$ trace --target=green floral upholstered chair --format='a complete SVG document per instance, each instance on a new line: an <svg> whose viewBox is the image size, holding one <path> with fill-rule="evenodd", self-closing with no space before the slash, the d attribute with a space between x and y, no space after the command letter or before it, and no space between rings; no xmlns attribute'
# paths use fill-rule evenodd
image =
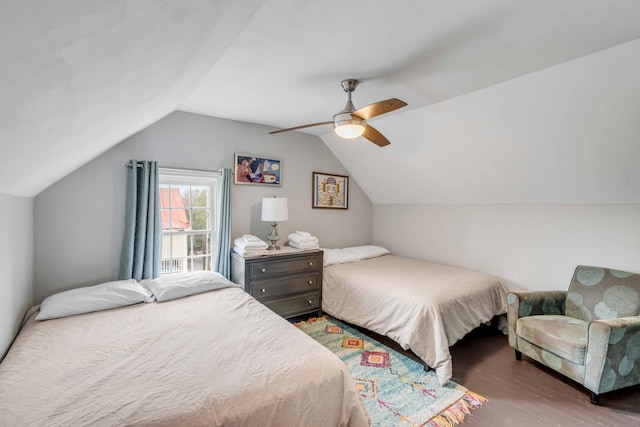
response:
<svg viewBox="0 0 640 427"><path fill-rule="evenodd" d="M591 391L591 403L598 405L600 394L640 383L640 275L611 269L585 266L577 266L568 291L510 292L508 298L509 344L515 349L516 359L520 361L523 354L578 382Z"/></svg>

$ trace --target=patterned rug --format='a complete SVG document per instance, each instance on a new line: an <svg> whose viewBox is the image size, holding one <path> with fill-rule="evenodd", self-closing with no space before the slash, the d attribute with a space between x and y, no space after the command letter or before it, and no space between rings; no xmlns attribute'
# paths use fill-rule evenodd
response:
<svg viewBox="0 0 640 427"><path fill-rule="evenodd" d="M405 426L451 427L462 422L471 409L482 406L486 399L451 381L441 387L434 371L425 372L423 365L383 345L350 327L328 316L324 316L293 324L337 355L348 367L369 412L374 427Z"/></svg>

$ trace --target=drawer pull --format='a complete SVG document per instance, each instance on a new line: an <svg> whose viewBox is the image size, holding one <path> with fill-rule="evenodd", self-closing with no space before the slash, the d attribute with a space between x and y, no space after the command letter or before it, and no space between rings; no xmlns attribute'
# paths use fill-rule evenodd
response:
<svg viewBox="0 0 640 427"><path fill-rule="evenodd" d="M265 288L261 288L261 292L264 293L266 292L266 289Z"/></svg>
<svg viewBox="0 0 640 427"><path fill-rule="evenodd" d="M310 266L313 266L313 262L308 262L309 267Z"/></svg>
<svg viewBox="0 0 640 427"><path fill-rule="evenodd" d="M310 279L308 282L308 285L312 285L313 283L312 279L311 281Z"/></svg>
<svg viewBox="0 0 640 427"><path fill-rule="evenodd" d="M261 271L263 273L267 272L266 271L266 268L262 268Z"/></svg>
<svg viewBox="0 0 640 427"><path fill-rule="evenodd" d="M308 304L311 305L313 304L313 300L309 299L311 300L308 300Z"/></svg>

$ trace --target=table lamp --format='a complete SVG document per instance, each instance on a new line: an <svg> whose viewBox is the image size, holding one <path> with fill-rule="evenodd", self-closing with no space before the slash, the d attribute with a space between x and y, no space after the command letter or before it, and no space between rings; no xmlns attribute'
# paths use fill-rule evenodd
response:
<svg viewBox="0 0 640 427"><path fill-rule="evenodd" d="M280 238L277 233L277 221L283 221L288 220L288 205L287 198L278 198L275 196L272 198L262 198L262 206L261 221L271 221L272 230L270 234L266 236L266 239L272 243L268 248L268 250L277 250L281 248L275 244Z"/></svg>

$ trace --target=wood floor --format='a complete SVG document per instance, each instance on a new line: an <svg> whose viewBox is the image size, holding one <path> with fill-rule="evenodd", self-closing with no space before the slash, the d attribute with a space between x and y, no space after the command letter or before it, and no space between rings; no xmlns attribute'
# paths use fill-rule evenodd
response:
<svg viewBox="0 0 640 427"><path fill-rule="evenodd" d="M640 427L640 387L634 387L602 395L598 406L590 404L590 393L580 385L564 377L524 356L522 361L516 361L513 350L508 344L507 337L488 327L480 327L451 348L453 363L453 381L489 399L483 407L473 410L464 422L462 427L489 427L512 426L522 427L545 426L563 426ZM359 328L364 333L413 358L419 360L413 353L404 351L390 339Z"/></svg>

